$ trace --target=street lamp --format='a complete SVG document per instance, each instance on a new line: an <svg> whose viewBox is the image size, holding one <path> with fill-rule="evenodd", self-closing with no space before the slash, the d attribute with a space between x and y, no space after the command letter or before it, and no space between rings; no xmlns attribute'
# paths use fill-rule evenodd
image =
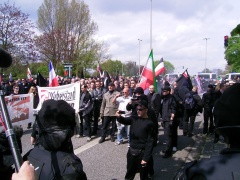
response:
<svg viewBox="0 0 240 180"><path fill-rule="evenodd" d="M209 38L205 38L202 40L206 40L206 45L205 58L205 71L204 71L206 74L206 70L207 56L207 43L208 39L211 39Z"/></svg>
<svg viewBox="0 0 240 180"><path fill-rule="evenodd" d="M138 38L139 44L139 78L140 76L140 42L143 40L139 39Z"/></svg>

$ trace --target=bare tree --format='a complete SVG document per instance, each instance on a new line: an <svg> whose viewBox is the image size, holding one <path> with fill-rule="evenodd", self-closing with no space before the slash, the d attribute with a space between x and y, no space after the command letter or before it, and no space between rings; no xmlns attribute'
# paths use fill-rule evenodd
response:
<svg viewBox="0 0 240 180"><path fill-rule="evenodd" d="M0 4L0 43L4 49L5 49L11 53L14 58L14 59L13 63L18 64L27 64L32 61L36 60L36 52L34 48L34 40L33 42L34 30L33 32L34 27L33 23L29 20L29 15L22 12L21 12L19 8L15 7L15 5L9 5L9 3L3 3L5 4Z"/></svg>

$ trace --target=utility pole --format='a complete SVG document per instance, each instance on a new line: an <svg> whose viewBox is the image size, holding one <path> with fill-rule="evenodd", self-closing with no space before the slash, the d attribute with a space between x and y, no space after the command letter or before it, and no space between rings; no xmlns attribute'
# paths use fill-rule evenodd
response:
<svg viewBox="0 0 240 180"><path fill-rule="evenodd" d="M206 69L207 59L207 43L208 39L211 39L209 38L203 38L203 40L206 40L206 44L205 57L205 68L204 72L206 73Z"/></svg>
<svg viewBox="0 0 240 180"><path fill-rule="evenodd" d="M139 78L140 76L140 72L141 74L140 69L140 44L142 40L140 39L138 39L139 43Z"/></svg>

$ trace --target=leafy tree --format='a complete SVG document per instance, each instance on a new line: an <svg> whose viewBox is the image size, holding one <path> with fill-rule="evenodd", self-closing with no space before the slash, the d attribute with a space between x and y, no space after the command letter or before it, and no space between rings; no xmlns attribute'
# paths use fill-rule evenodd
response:
<svg viewBox="0 0 240 180"><path fill-rule="evenodd" d="M121 72L120 71L122 67L122 65L121 61L117 60L114 61L110 59L111 60L108 60L104 62L100 65L102 69L102 70L106 71L112 76L116 76L117 72Z"/></svg>
<svg viewBox="0 0 240 180"><path fill-rule="evenodd" d="M89 9L87 5L83 1L69 0L71 1L59 0L44 0L43 4L42 4L38 10L38 28L44 33L36 39L36 43L44 60L48 62L52 61L53 65L57 67L60 66L64 62L71 62L76 67L74 68L75 74L79 74L79 71L85 70L90 67L95 63L96 57L101 46L101 43L97 43L93 38L94 33L98 30L96 23L92 21Z"/></svg>
<svg viewBox="0 0 240 180"><path fill-rule="evenodd" d="M228 65L231 65L232 69L231 67L232 72L240 72L240 24L232 30L230 34L231 34L231 37L228 38L228 45L225 51L225 58L227 61Z"/></svg>
<svg viewBox="0 0 240 180"><path fill-rule="evenodd" d="M32 22L29 19L29 15L22 12L21 12L19 8L15 7L15 4L11 5L8 3L3 3L5 4L0 4L0 42L1 46L11 54L13 58L13 64L11 68L9 68L6 72L8 73L13 72L11 73L17 74L22 73L19 71L22 71L21 67L28 64L36 59L36 52L34 48L34 43L33 38L34 34L33 30L34 26ZM18 68L14 68L13 66L14 66Z"/></svg>

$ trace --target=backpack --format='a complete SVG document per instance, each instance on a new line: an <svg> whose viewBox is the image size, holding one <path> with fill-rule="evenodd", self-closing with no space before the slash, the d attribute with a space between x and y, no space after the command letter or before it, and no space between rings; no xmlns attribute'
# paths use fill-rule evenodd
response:
<svg viewBox="0 0 240 180"><path fill-rule="evenodd" d="M192 94L191 93L187 93L185 99L185 109L189 109L187 110L191 109L194 109L195 105L195 102Z"/></svg>
<svg viewBox="0 0 240 180"><path fill-rule="evenodd" d="M77 156L72 153L69 153L61 151L48 151L44 149L41 147L35 147L27 153L23 158L25 160L29 160L31 164L35 167L35 172L39 180L44 180L48 179L55 180L65 180L69 179L74 180L76 179L87 180L86 174L83 170L83 166L81 161Z"/></svg>

